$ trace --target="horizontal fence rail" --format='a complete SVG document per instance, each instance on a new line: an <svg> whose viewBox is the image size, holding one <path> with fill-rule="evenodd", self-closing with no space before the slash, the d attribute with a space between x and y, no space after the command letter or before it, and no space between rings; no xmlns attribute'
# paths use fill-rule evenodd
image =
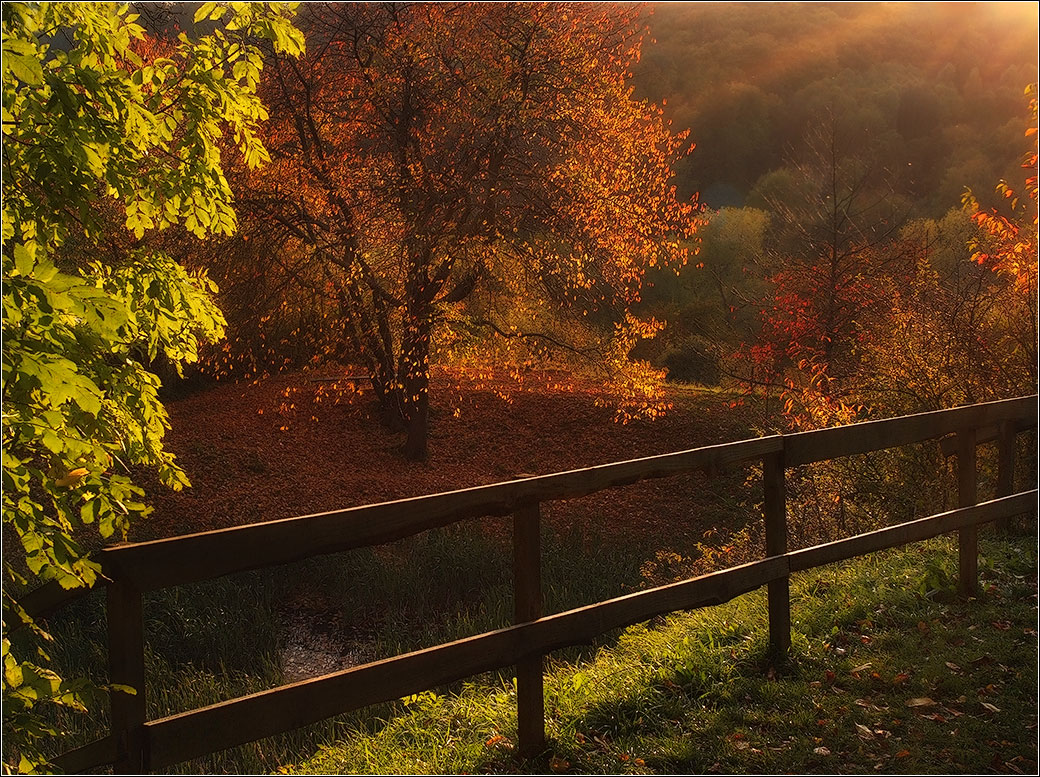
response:
<svg viewBox="0 0 1040 777"><path fill-rule="evenodd" d="M977 526L1037 509L1037 490L1012 495L1016 433L1037 427L1037 395L833 428L757 438L443 493L141 543L115 545L97 554L107 580L110 682L139 689L136 695L113 693L111 735L55 759L56 765L70 773L113 763L116 774L153 770L485 672L516 666L520 754L540 753L544 742L542 674L544 656L552 650L588 642L600 634L670 612L717 605L766 585L768 589L770 643L780 655L790 646L789 574L954 531L958 532L961 592L971 596L977 584ZM146 721L142 592L389 542L467 519L513 514L515 625L509 627L151 721ZM733 568L542 617L540 574L540 502L583 496L617 486L694 471L712 471L749 462L762 464L767 557ZM787 551L785 472L791 467L939 439L947 456L957 456L958 509L809 548ZM976 445L997 442L998 467L995 499L976 505ZM82 594L45 585L20 600L30 615L39 616Z"/></svg>
<svg viewBox="0 0 1040 777"><path fill-rule="evenodd" d="M1033 396L965 406L881 420L784 435L784 448L788 467L887 449L937 438L963 430L991 426L1005 420L1021 420L1027 425L1035 427L1037 422L1037 395Z"/></svg>
<svg viewBox="0 0 1040 777"><path fill-rule="evenodd" d="M580 497L612 487L703 469L717 468L761 458L764 454L780 450L782 442L778 435L731 443L431 495L146 542L111 546L99 555L107 576L132 580L142 591L214 578L238 572L305 559L309 557L387 543L469 518L506 515L529 503Z"/></svg>
<svg viewBox="0 0 1040 777"><path fill-rule="evenodd" d="M1015 432L1037 425L1037 395L1019 398L786 435L775 435L454 491L138 543L112 545L97 554L107 578L131 580L143 591L185 584L332 553L390 542L469 518L508 514L525 503L574 498L644 480L756 461L784 450L787 467L944 437L963 428L993 427L1003 421L1017 421ZM42 615L85 593L82 589L65 590L53 582L28 594L20 603L32 615Z"/></svg>

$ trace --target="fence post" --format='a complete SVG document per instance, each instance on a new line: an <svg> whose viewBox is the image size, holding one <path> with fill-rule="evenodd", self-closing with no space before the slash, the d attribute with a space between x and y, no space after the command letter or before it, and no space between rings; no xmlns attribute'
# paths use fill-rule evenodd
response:
<svg viewBox="0 0 1040 777"><path fill-rule="evenodd" d="M995 497L1008 496L1012 494L1014 477L1016 432L1014 421L1006 420L999 424L998 431L998 465L996 489ZM1010 517L998 519L997 526L1000 531L1007 531L1010 527Z"/></svg>
<svg viewBox="0 0 1040 777"><path fill-rule="evenodd" d="M111 731L117 747L118 758L113 767L115 774L141 774L145 771L144 734L143 726L146 720L143 615L141 592L130 583L116 581L109 585L107 591L107 606L109 673L111 683L131 687L137 692L133 695L115 690L110 693Z"/></svg>
<svg viewBox="0 0 1040 777"><path fill-rule="evenodd" d="M977 503L976 471L976 430L972 428L957 431L958 507L968 507ZM973 596L977 593L978 577L978 527L974 525L961 528L958 533L959 569L959 587L961 595L965 597Z"/></svg>
<svg viewBox="0 0 1040 777"><path fill-rule="evenodd" d="M540 510L538 502L518 508L513 514L514 528L514 593L515 623L529 622L542 616L540 540ZM532 758L545 750L543 679L543 655L534 655L520 660L516 666L518 728L518 754L524 758Z"/></svg>
<svg viewBox="0 0 1040 777"><path fill-rule="evenodd" d="M786 490L784 452L782 450L765 456L763 472L766 555L771 556L787 553ZM791 642L789 578L785 577L767 583L770 649L775 657L779 658L787 654Z"/></svg>

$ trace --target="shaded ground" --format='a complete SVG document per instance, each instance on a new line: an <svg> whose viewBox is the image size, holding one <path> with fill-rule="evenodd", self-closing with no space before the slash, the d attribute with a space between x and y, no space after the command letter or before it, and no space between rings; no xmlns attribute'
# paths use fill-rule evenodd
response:
<svg viewBox="0 0 1040 777"><path fill-rule="evenodd" d="M597 407L591 391L520 391L505 399L495 388L462 387L443 379L435 380L429 463L406 463L397 452L402 439L380 424L370 389L343 384L337 393L333 383L297 373L256 383L221 384L167 404L172 426L166 441L194 485L180 494L150 488L153 517L137 525L132 540L150 539L426 494L685 449L752 436L747 408L733 413L731 395L685 388L670 388L674 409L661 419L617 424L609 408ZM731 489L696 475L650 482L594 495L566 505L546 506L548 521L584 529L589 524L620 539L654 530L675 534L675 515L702 513L706 493L717 487L724 498ZM690 538L700 538L705 523L697 519L687 523ZM738 471L732 475L738 485L743 479Z"/></svg>
<svg viewBox="0 0 1040 777"><path fill-rule="evenodd" d="M403 438L382 426L370 388L350 382L333 383L334 373L281 376L256 383L220 384L167 403L172 425L166 443L192 480L192 488L176 494L160 487L150 489L153 517L136 525L131 540L152 539L409 497L669 452L753 436L748 408L733 409L734 395L679 386L668 389L673 410L657 420L617 424L611 408L597 406L595 388L510 391L507 383L480 385L441 378L434 382L429 462L421 464L405 462L398 451ZM744 471L738 469L708 478L700 473L640 483L574 500L543 504L544 527L556 537L568 537L601 563L609 563L597 549L608 543L648 561L657 549L688 554L708 529L724 522L739 530L743 522L740 500L748 498ZM380 642L358 602L351 606L313 580L300 578L279 601L279 661L286 682L319 675L372 660ZM492 519L479 522L488 552L508 566L508 521ZM461 604L456 586L448 584L437 613L417 613L413 623L402 613L399 628L411 632L432 616L451 621ZM401 554L400 563L417 563L406 545L380 548L378 554ZM600 575L606 579L628 575L619 569ZM482 598L474 607L484 618L488 609ZM371 591L376 603L385 592Z"/></svg>

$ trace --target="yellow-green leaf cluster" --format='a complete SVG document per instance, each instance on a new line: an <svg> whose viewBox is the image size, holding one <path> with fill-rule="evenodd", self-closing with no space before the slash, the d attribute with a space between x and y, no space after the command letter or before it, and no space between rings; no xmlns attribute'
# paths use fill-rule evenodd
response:
<svg viewBox="0 0 1040 777"><path fill-rule="evenodd" d="M161 42L150 38L128 6L108 3L6 3L3 10L3 521L23 553L5 555L4 616L4 738L14 736L16 758L4 770L37 770L44 764L38 742L52 734L34 712L41 702L82 709L84 685L55 675L39 645L50 638L15 601L15 592L52 580L67 588L93 585L100 572L80 543L94 525L102 539L125 537L131 521L150 511L131 472L142 467L154 470L164 485L181 489L188 481L161 444L168 422L150 366L158 359L179 367L197 359L200 343L221 338L225 321L212 299L213 283L147 246L149 232L181 226L198 237L234 233L236 223L231 192L223 171L218 141L229 135L248 164L255 166L269 159L256 134L267 114L255 90L262 59L259 41L266 40L279 52L300 54L303 43L286 5L235 4L204 8L211 32L195 41Z"/></svg>

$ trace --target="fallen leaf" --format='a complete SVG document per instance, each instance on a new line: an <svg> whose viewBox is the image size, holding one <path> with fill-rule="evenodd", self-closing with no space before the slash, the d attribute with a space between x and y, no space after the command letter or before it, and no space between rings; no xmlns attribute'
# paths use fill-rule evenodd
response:
<svg viewBox="0 0 1040 777"><path fill-rule="evenodd" d="M992 704L987 702L981 702L982 706L991 712L996 713L1001 711L999 708Z"/></svg>
<svg viewBox="0 0 1040 777"><path fill-rule="evenodd" d="M78 484L80 480L88 474L88 469L81 467L73 469L64 476L55 481L58 486L73 486Z"/></svg>
<svg viewBox="0 0 1040 777"><path fill-rule="evenodd" d="M864 739L869 740L874 739L874 734L870 728L856 722L855 727L859 736Z"/></svg>
<svg viewBox="0 0 1040 777"><path fill-rule="evenodd" d="M961 671L961 668L956 664L952 662L945 662L945 666L952 671L957 672Z"/></svg>
<svg viewBox="0 0 1040 777"><path fill-rule="evenodd" d="M924 707L933 706L937 703L929 697L916 697L909 699L906 703L906 707Z"/></svg>
<svg viewBox="0 0 1040 777"><path fill-rule="evenodd" d="M827 747L821 746L815 748L813 752L818 755L827 756L831 755L831 751Z"/></svg>
<svg viewBox="0 0 1040 777"><path fill-rule="evenodd" d="M910 750L904 749L896 753L895 758L904 758L910 755Z"/></svg>
<svg viewBox="0 0 1040 777"><path fill-rule="evenodd" d="M852 669L850 673L855 674L861 672L871 667L873 665L869 662L865 663Z"/></svg>
<svg viewBox="0 0 1040 777"><path fill-rule="evenodd" d="M549 765L553 772L561 772L567 770L570 766L570 762L564 759L553 756L550 759Z"/></svg>

